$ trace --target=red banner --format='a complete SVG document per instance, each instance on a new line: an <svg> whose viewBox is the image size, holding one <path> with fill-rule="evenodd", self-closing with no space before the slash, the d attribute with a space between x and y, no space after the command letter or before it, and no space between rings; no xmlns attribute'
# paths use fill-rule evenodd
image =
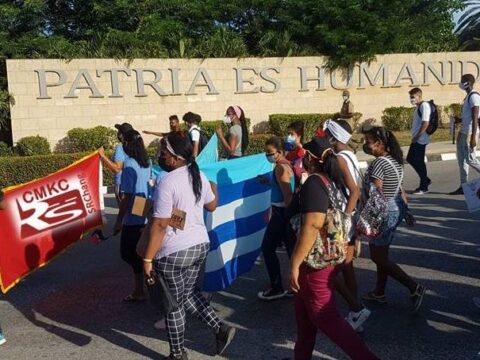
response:
<svg viewBox="0 0 480 360"><path fill-rule="evenodd" d="M102 218L99 187L100 183L100 158L96 152L76 162L70 166L46 177L24 184L5 189L5 199L7 203L7 209L0 212L0 283L2 292L5 293L23 278L36 269L43 266L81 238L84 232L102 225Z"/></svg>

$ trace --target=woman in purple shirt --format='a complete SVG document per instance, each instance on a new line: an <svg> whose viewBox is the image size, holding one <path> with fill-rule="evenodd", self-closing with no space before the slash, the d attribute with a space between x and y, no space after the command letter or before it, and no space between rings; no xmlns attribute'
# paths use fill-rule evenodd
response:
<svg viewBox="0 0 480 360"><path fill-rule="evenodd" d="M166 316L166 326L170 348L169 359L188 360L184 345L184 336L186 319L185 315L186 311L198 317L215 332L217 347L217 353L221 354L230 343L235 333L235 329L223 323L195 285L209 250L210 245L207 230L204 223L204 209L211 212L217 208L217 196L216 185L209 183L206 177L199 169L192 152L192 143L187 135L172 133L166 137L159 161L160 165L168 174L162 178L154 193L154 210L151 225L149 243L143 260L144 266L144 275L148 278L153 270L164 278L172 294L180 307Z"/></svg>

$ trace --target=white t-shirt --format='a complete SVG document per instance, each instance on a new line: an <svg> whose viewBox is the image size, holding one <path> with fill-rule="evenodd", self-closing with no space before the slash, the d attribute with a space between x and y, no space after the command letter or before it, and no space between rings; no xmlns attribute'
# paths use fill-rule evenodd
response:
<svg viewBox="0 0 480 360"><path fill-rule="evenodd" d="M480 97L479 93L474 90L476 92L469 96L467 95L464 100L462 111L461 129L460 133L468 135L472 133L472 108L476 106L480 106ZM469 98L469 101L466 100Z"/></svg>
<svg viewBox="0 0 480 360"><path fill-rule="evenodd" d="M428 102L424 101L415 109L413 117L411 133L413 138L416 134L417 135L420 130L422 126L423 122L429 122L430 117L431 113L431 108ZM417 143L423 145L427 145L429 142L429 136L425 131L418 139ZM421 111L421 116L419 115Z"/></svg>
<svg viewBox="0 0 480 360"><path fill-rule="evenodd" d="M346 162L350 173L355 182L356 185L358 185L360 174L360 165L356 156L352 151L348 150L344 150L340 152L339 151L338 155L345 159Z"/></svg>
<svg viewBox="0 0 480 360"><path fill-rule="evenodd" d="M162 245L156 255L157 259L202 243L210 242L204 221L204 205L213 201L215 197L208 180L204 174L200 172L202 187L200 200L197 204L192 188L189 175L189 171L187 165L170 172L161 178L157 183L153 198L154 205L153 218L170 218L172 214L172 209L178 209L186 213L184 230L179 230L168 225Z"/></svg>
<svg viewBox="0 0 480 360"><path fill-rule="evenodd" d="M200 138L200 130L201 130L199 126L197 125L193 125L189 130L189 134L191 138L192 142L199 142ZM193 130L196 129L198 130Z"/></svg>

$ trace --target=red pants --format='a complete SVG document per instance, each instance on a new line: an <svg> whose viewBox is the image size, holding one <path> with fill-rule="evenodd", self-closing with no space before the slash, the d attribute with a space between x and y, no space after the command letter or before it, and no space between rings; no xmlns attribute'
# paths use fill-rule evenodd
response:
<svg viewBox="0 0 480 360"><path fill-rule="evenodd" d="M300 269L299 280L300 289L298 293L295 297L295 304L297 327L297 341L295 345L295 360L310 360L314 349L317 330L318 328L326 335L353 359L362 360L378 359L366 346L360 337L344 319L340 315L336 307L334 296L334 279L339 269L338 268L330 267L320 270L315 270L310 268L303 264Z"/></svg>

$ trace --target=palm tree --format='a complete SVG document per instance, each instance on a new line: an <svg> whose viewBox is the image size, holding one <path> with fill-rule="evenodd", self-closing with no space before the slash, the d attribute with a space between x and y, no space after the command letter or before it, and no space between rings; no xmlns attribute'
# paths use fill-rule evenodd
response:
<svg viewBox="0 0 480 360"><path fill-rule="evenodd" d="M460 42L462 50L480 50L480 0L465 0L464 3L466 10L459 19L455 32L459 37Z"/></svg>

